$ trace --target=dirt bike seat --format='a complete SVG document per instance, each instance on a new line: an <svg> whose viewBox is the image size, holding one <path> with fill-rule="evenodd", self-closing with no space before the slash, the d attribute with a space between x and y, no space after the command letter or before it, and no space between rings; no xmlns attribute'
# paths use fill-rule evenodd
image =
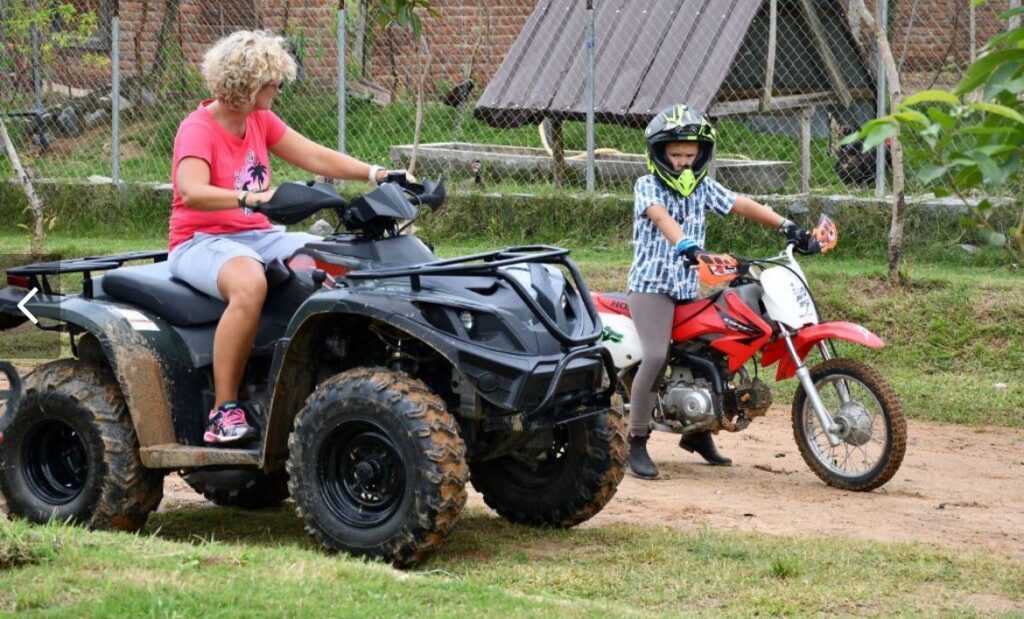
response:
<svg viewBox="0 0 1024 619"><path fill-rule="evenodd" d="M121 267L110 271L104 275L101 281L104 292L117 300L141 307L177 326L192 326L218 322L226 306L224 302L198 291L171 275L167 261L146 265Z"/></svg>

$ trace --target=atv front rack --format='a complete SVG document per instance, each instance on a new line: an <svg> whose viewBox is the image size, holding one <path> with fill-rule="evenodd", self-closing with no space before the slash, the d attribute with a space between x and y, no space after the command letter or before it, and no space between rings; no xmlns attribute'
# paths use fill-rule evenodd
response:
<svg viewBox="0 0 1024 619"><path fill-rule="evenodd" d="M564 345L569 347L594 344L600 336L602 330L599 316L582 277L574 263L567 259L570 250L543 245L509 247L505 249L404 267L367 271L355 271L347 274L346 278L356 280L408 277L414 291L421 290L420 277L437 275L450 276L469 276L492 275L508 283L547 330ZM522 263L542 263L563 265L570 272L573 282L594 327L590 333L577 337L565 332L540 306L518 281L499 268Z"/></svg>
<svg viewBox="0 0 1024 619"><path fill-rule="evenodd" d="M110 270L118 268L127 262L142 260L152 260L159 263L167 259L168 251L137 251L105 256L94 256L47 262L37 263L6 269L7 277L24 278L27 288L35 287L48 296L54 294L48 278L50 276L71 273L83 273L82 297L93 298L93 281L91 276L93 272Z"/></svg>
<svg viewBox="0 0 1024 619"><path fill-rule="evenodd" d="M351 280L364 280L408 277L414 291L421 290L421 276L472 276L491 275L508 283L547 331L567 348L573 348L560 361L554 372L544 397L540 403L524 415L527 420L547 408L555 398L563 376L570 363L577 359L590 357L601 361L609 378L616 375L613 360L605 347L597 343L602 331L602 324L585 283L576 265L567 258L570 250L546 245L527 245L404 267L367 271L352 271L345 276ZM540 263L561 265L569 271L572 281L593 326L592 331L577 337L564 331L530 294L521 283L500 268L521 263ZM614 381L609 381L609 388L595 396L600 399L610 398L614 390Z"/></svg>

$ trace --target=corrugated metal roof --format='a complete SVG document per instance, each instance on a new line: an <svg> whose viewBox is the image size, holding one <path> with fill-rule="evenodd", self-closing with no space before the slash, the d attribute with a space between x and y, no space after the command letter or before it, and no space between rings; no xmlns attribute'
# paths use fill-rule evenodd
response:
<svg viewBox="0 0 1024 619"><path fill-rule="evenodd" d="M595 29L597 33L595 113L599 121L643 125L655 112L672 103L685 102L698 109L708 110L730 74L735 60L762 5L762 0L595 0ZM538 122L544 118L579 119L585 118L585 68L584 40L587 4L582 0L540 0L475 107L475 115L492 125L506 127ZM818 8L830 30L845 29L844 23ZM857 57L850 38L840 36L841 55ZM798 24L795 29L807 38L806 27ZM859 78L866 73L861 65L854 73ZM767 5L759 20L767 21Z"/></svg>
<svg viewBox="0 0 1024 619"><path fill-rule="evenodd" d="M671 102L685 101L698 109L707 109L725 76L749 26L760 7L762 0L601 0L595 3L595 28L599 38L594 71L600 85L595 97L595 113L623 121L632 116L648 116ZM544 117L573 118L585 117L584 88L586 55L582 53L586 19L586 3L581 0L540 0L502 64L476 105L476 114L493 125L512 126L538 121Z"/></svg>

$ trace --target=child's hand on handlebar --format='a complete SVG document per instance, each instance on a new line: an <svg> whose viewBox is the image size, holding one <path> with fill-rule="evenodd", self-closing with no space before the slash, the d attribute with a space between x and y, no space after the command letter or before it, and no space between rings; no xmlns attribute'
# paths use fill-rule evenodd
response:
<svg viewBox="0 0 1024 619"><path fill-rule="evenodd" d="M684 270L688 270L697 264L698 257L703 251L701 247L695 242L689 239L683 238L676 243L673 250L675 255L681 257L683 261L683 266Z"/></svg>
<svg viewBox="0 0 1024 619"><path fill-rule="evenodd" d="M806 255L816 254L821 252L821 246L818 240L812 233L786 218L778 227L778 231L784 235L790 243L794 244L794 249L799 253Z"/></svg>

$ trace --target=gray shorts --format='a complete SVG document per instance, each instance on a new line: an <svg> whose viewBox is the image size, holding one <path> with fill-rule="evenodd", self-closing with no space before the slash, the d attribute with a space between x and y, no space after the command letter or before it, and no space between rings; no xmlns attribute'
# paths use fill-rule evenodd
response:
<svg viewBox="0 0 1024 619"><path fill-rule="evenodd" d="M184 281L194 288L208 295L223 300L217 284L219 271L227 261L240 256L249 257L265 265L277 258L283 261L309 242L318 241L322 238L311 234L296 232L286 232L284 226L276 226L271 229L228 234L215 234L197 233L189 240L175 247L168 256L168 266L173 276Z"/></svg>

